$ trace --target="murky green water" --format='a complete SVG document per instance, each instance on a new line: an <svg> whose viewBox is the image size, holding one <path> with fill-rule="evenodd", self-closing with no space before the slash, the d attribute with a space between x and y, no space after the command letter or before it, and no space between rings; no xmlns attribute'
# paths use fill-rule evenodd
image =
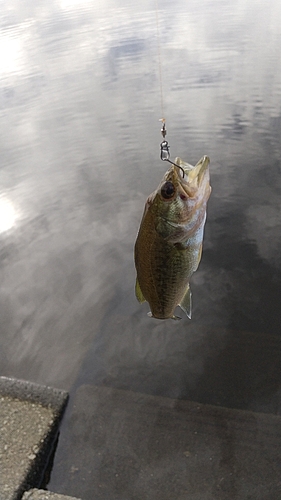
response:
<svg viewBox="0 0 281 500"><path fill-rule="evenodd" d="M280 348L281 240L280 176L281 160L281 4L272 0L186 2L182 0L159 3L159 20L164 108L172 157L179 156L194 165L204 153L211 157L211 182L213 190L209 204L202 263L192 279L193 301L193 319L179 322L150 320L147 316L148 306L138 304L134 296L133 246L146 198L157 185L167 166L159 158L161 108L155 3L143 0L136 3L122 0L100 2L67 0L30 2L1 1L0 70L1 156L0 179L0 254L1 374L65 388L72 393L83 383L100 384L250 410L280 413L281 352ZM64 482L63 472L56 473L56 461L50 487L56 489Z"/></svg>

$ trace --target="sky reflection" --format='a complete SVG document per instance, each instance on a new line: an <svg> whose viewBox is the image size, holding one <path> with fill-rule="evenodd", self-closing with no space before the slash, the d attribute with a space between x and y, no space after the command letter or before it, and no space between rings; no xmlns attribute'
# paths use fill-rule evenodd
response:
<svg viewBox="0 0 281 500"><path fill-rule="evenodd" d="M2 195L0 197L0 233L4 232L12 228L15 224L16 218L16 214L15 209L12 203L6 198Z"/></svg>
<svg viewBox="0 0 281 500"><path fill-rule="evenodd" d="M2 325L3 348L1 354L6 372L43 382L70 387L78 374L87 351L105 339L101 332L108 328L108 352L117 352L116 341L122 353L132 329L136 335L136 358L145 358L147 353L138 336L156 334L151 341L156 352L161 328L169 338L170 326L160 326L148 321L144 310L134 299L133 246L146 198L158 184L166 167L159 160L160 124L161 113L155 4L144 0L136 5L129 1L81 2L62 0L58 2L20 2L13 0L2 9L2 56L0 88L1 150L0 192L6 195L1 227L17 229L3 233L2 302L6 320ZM271 319L267 327L259 311L261 304L273 316L270 305L256 289L257 277L265 269L267 288L273 273L280 269L280 185L281 61L280 4L273 1L204 1L203 3L178 1L159 4L159 20L165 115L172 155L194 164L206 153L211 157L211 181L213 190L209 205L203 260L191 286L196 297L194 326L184 323L171 327L181 335L196 333L204 323L228 331L228 327L277 330L277 317ZM117 340L109 337L117 316L121 317ZM206 347L198 367L215 354ZM121 361L110 356L107 372ZM49 370L49 360L59 359L55 370ZM20 209L21 217L10 204L12 199ZM73 364L65 355L67 343Z"/></svg>

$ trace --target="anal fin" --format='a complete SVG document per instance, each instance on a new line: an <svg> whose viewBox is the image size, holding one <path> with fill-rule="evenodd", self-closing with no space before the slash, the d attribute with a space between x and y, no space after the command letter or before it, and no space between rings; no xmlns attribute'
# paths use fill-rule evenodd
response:
<svg viewBox="0 0 281 500"><path fill-rule="evenodd" d="M191 296L192 296L189 284L188 283L186 290L180 303L179 304L180 307L185 313L188 317L190 320L191 318L191 313L192 305Z"/></svg>

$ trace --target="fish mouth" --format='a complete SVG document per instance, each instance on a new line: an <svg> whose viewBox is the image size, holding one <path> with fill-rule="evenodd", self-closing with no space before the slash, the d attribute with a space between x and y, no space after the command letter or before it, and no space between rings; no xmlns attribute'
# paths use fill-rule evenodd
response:
<svg viewBox="0 0 281 500"><path fill-rule="evenodd" d="M180 179L182 184L191 184L195 185L199 187L204 177L205 172L208 168L211 159L207 156L203 156L199 161L194 167L188 163L184 162L181 158L176 158L174 164L177 175ZM184 171L184 176L182 175Z"/></svg>
<svg viewBox="0 0 281 500"><path fill-rule="evenodd" d="M185 162L179 157L176 158L174 164L174 173L176 174L177 178L184 190L185 190L189 193L190 189L194 188L198 189L202 183L209 166L210 160L208 156L203 156L195 166L193 166Z"/></svg>
<svg viewBox="0 0 281 500"><path fill-rule="evenodd" d="M172 202L177 194L182 200L186 200L186 197L193 198L201 193L210 194L211 190L209 183L209 166L210 160L208 156L203 156L195 166L193 166L183 161L181 158L177 157L170 168L165 174L160 184L157 189L157 190L163 202Z"/></svg>

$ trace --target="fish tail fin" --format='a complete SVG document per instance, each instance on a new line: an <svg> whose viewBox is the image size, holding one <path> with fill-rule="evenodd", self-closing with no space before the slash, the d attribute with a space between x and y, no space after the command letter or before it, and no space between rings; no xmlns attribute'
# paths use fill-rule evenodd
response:
<svg viewBox="0 0 281 500"><path fill-rule="evenodd" d="M191 297L192 296L189 284L188 283L186 290L180 303L179 304L180 308L184 311L188 318L191 319L192 306L192 302Z"/></svg>
<svg viewBox="0 0 281 500"><path fill-rule="evenodd" d="M135 290L135 294L138 301L141 303L145 302L146 300L141 290L139 283L138 278L136 278Z"/></svg>
<svg viewBox="0 0 281 500"><path fill-rule="evenodd" d="M181 320L182 318L178 316L172 315L174 316L172 316L165 318L156 318L157 319L166 319ZM147 316L151 318L155 318L156 317L154 316L153 316L152 312L148 312L147 315Z"/></svg>

